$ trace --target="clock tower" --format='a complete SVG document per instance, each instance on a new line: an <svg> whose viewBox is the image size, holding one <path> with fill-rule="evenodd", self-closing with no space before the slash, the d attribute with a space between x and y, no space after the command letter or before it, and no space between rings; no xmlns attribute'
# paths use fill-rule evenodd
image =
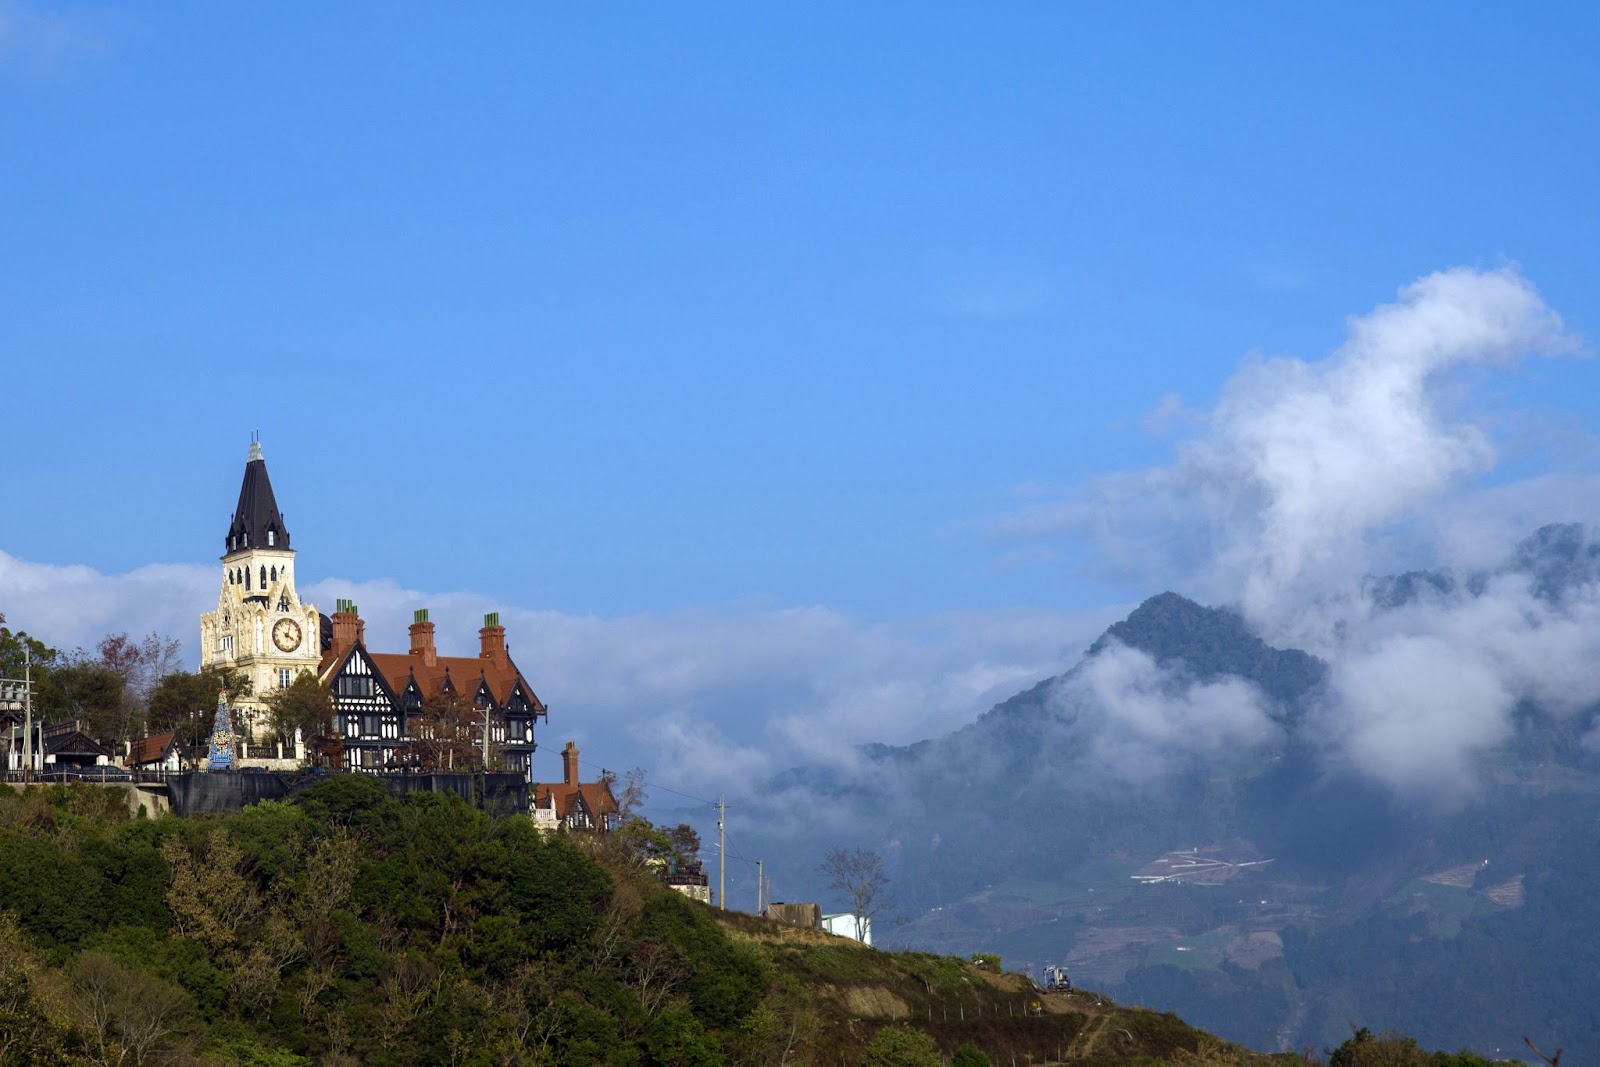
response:
<svg viewBox="0 0 1600 1067"><path fill-rule="evenodd" d="M242 670L250 679L252 692L234 703L239 733L249 742L262 741L267 729L263 696L292 683L302 670L316 674L322 650L317 607L301 603L295 588L293 551L289 534L275 500L259 441L253 434L236 509L226 534L218 608L201 616L201 666L229 666Z"/></svg>

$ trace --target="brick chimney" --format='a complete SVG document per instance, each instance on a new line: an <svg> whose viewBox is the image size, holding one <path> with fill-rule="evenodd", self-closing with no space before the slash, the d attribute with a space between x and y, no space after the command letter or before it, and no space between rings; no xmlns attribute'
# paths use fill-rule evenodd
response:
<svg viewBox="0 0 1600 1067"><path fill-rule="evenodd" d="M562 752L564 785L575 786L579 783L579 751L574 742L568 741Z"/></svg>
<svg viewBox="0 0 1600 1067"><path fill-rule="evenodd" d="M360 619L357 607L352 600L339 599L335 613L330 617L333 624L333 642L332 647L335 654L342 656L358 643L364 643L364 622Z"/></svg>
<svg viewBox="0 0 1600 1067"><path fill-rule="evenodd" d="M498 611L484 615L484 625L480 630L480 658L504 662L509 661L505 640L505 628L499 624Z"/></svg>
<svg viewBox="0 0 1600 1067"><path fill-rule="evenodd" d="M431 667L436 665L437 656L434 640L435 625L428 619L428 609L424 608L414 611L414 623L409 627L410 641L409 655L420 658L424 666Z"/></svg>

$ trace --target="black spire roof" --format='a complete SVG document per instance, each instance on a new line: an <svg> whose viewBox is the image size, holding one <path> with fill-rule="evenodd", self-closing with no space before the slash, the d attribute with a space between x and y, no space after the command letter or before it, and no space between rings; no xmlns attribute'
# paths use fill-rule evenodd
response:
<svg viewBox="0 0 1600 1067"><path fill-rule="evenodd" d="M251 548L290 548L290 537L275 499L259 442L254 436L251 444L237 506L227 534L226 553Z"/></svg>

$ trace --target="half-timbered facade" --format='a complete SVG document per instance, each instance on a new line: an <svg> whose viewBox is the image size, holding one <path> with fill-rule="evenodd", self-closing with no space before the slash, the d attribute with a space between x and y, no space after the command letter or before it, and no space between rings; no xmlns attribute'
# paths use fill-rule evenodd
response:
<svg viewBox="0 0 1600 1067"><path fill-rule="evenodd" d="M345 768L372 772L488 769L531 776L535 721L548 712L510 657L497 613L485 616L478 657L439 656L434 644L434 627L425 608L416 612L410 629L411 645L407 653L376 653L366 647L363 622L353 602L341 601L331 619L332 641L318 672L333 699L335 731L342 736Z"/></svg>

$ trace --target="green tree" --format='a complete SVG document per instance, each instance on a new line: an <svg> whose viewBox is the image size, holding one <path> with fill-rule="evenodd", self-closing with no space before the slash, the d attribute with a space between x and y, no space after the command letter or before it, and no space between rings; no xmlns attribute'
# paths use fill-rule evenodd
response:
<svg viewBox="0 0 1600 1067"><path fill-rule="evenodd" d="M973 1044L969 1042L960 1046L955 1052L950 1061L950 1067L991 1067L991 1061Z"/></svg>
<svg viewBox="0 0 1600 1067"><path fill-rule="evenodd" d="M147 729L153 734L175 729L191 753L199 754L211 732L219 692L225 692L230 703L250 693L252 687L247 673L231 666L213 665L194 673L175 671L162 677L150 694L147 711Z"/></svg>
<svg viewBox="0 0 1600 1067"><path fill-rule="evenodd" d="M197 940L216 953L233 947L243 939L246 927L261 915L262 901L254 883L247 873L251 859L230 840L227 830L220 826L212 830L198 856L173 836L162 841L160 852L172 870L172 880L165 899L177 935Z"/></svg>
<svg viewBox="0 0 1600 1067"><path fill-rule="evenodd" d="M324 743L334 735L334 706L331 695L309 670L302 670L289 686L271 691L264 696L269 728L283 742L291 741L297 729L308 744Z"/></svg>
<svg viewBox="0 0 1600 1067"><path fill-rule="evenodd" d="M26 1066L74 1062L66 1056L70 1024L47 999L38 994L45 968L24 937L15 919L9 913L0 913L0 1063Z"/></svg>
<svg viewBox="0 0 1600 1067"><path fill-rule="evenodd" d="M698 861L701 844L700 837L693 827L685 823L681 823L665 831L671 842L675 859L680 867Z"/></svg>
<svg viewBox="0 0 1600 1067"><path fill-rule="evenodd" d="M1430 1057L1412 1038L1390 1032L1375 1037L1368 1028L1362 1027L1329 1055L1329 1067L1427 1067Z"/></svg>
<svg viewBox="0 0 1600 1067"><path fill-rule="evenodd" d="M747 949L733 942L704 909L679 894L669 892L649 899L643 909L638 929L640 940L668 946L686 963L687 975L683 987L697 1016L713 1026L726 1027L745 1017L758 1006L765 986L766 972L759 959Z"/></svg>
<svg viewBox="0 0 1600 1067"><path fill-rule="evenodd" d="M931 1037L918 1030L896 1027L886 1027L879 1030L863 1052L862 1067L937 1067L941 1062L941 1057L937 1046Z"/></svg>
<svg viewBox="0 0 1600 1067"><path fill-rule="evenodd" d="M75 945L104 922L103 878L80 853L67 850L58 840L40 833L8 835L0 843L0 898L8 912L13 912L21 925L43 948Z"/></svg>
<svg viewBox="0 0 1600 1067"><path fill-rule="evenodd" d="M122 678L116 672L93 660L72 656L61 659L40 678L36 689L35 718L50 721L79 720L87 733L102 741L119 740L124 730L125 690Z"/></svg>
<svg viewBox="0 0 1600 1067"><path fill-rule="evenodd" d="M23 631L13 631L4 625L5 616L0 612L0 677L22 679L24 675L27 660L31 659L31 665L36 677L41 670L47 669L59 659L60 653Z"/></svg>
<svg viewBox="0 0 1600 1067"><path fill-rule="evenodd" d="M675 1009L663 1012L645 1034L645 1044L654 1062L662 1067L720 1067L724 1062L724 1053L713 1037L705 1031L703 1024L689 1012Z"/></svg>

